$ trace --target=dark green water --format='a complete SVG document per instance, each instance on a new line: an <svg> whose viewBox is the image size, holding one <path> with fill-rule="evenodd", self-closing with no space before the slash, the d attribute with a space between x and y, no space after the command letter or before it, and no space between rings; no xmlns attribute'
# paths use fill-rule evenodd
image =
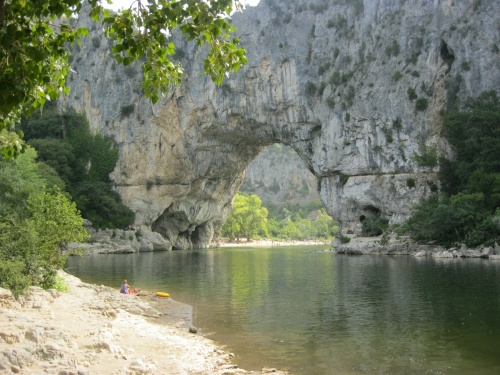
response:
<svg viewBox="0 0 500 375"><path fill-rule="evenodd" d="M85 281L119 288L122 280L127 277L130 285L148 290L169 292L175 300L193 305L195 324L202 332L236 355L235 363L248 370L257 370L264 366L288 369L294 374L312 375L333 374L500 374L500 262L477 259L426 259L402 256L348 256L316 251L318 247L276 247L272 248L230 248L213 250L183 251L80 257L71 257L67 264L68 270Z"/></svg>

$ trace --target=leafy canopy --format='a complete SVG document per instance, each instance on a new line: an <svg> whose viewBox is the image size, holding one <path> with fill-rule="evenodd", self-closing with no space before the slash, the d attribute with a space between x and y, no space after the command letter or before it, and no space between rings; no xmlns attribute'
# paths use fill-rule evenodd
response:
<svg viewBox="0 0 500 375"><path fill-rule="evenodd" d="M246 237L249 241L255 238L270 238L278 240L301 240L332 239L338 232L338 227L333 219L326 212L325 208L321 208L320 201L312 201L305 205L300 205L293 203L287 204L287 207L280 207L268 201L265 208L258 196L254 194L247 195L239 193L235 198L233 205L233 211L222 228L222 235L232 240Z"/></svg>
<svg viewBox="0 0 500 375"><path fill-rule="evenodd" d="M83 217L91 221L94 226L100 228L125 228L134 222L134 212L122 203L119 194L113 190L109 175L115 168L118 158L118 151L110 139L105 138L99 134L92 134L87 121L85 117L72 111L62 114L58 113L54 104L50 103L42 113L37 112L30 119L23 119L21 127L29 144L37 149L40 160L58 173L49 180L59 186L71 195ZM50 177L45 172L44 177Z"/></svg>
<svg viewBox="0 0 500 375"><path fill-rule="evenodd" d="M223 234L227 235L232 238L246 237L249 242L267 223L268 210L262 206L262 201L257 195L253 194L250 195L238 194L235 197L233 204L233 211L231 215L223 229Z"/></svg>
<svg viewBox="0 0 500 375"><path fill-rule="evenodd" d="M60 247L63 243L83 241L88 235L82 226L83 220L75 206L58 188L46 188L50 182L42 176L51 168L46 165L42 168L36 161L36 151L28 146L26 152L13 162L0 161L0 286L11 290L16 295L22 292L24 288L30 285L38 285L46 288L54 286L56 271L65 264L66 255L61 252Z"/></svg>
<svg viewBox="0 0 500 375"><path fill-rule="evenodd" d="M209 50L204 61L204 70L217 84L221 83L225 74L230 71L238 71L247 61L244 50L239 47L239 40L230 36L234 29L227 19L234 9L241 9L240 0L160 0L134 1L129 9L114 13L104 8L99 0L0 0L0 151L5 159L13 159L26 149L21 132L13 133L14 126L20 119L21 115L29 115L36 109L43 106L47 100L55 100L60 94L70 92L65 83L69 68L68 58L70 54L66 46L89 34L86 28L74 28L68 20L84 11L96 22L102 22L106 36L116 41L111 53L117 62L126 66L139 59L143 65L144 79L142 85L145 94L155 104L168 85L180 82L183 67L172 62L169 56L175 54L175 46L168 38L176 27L190 40L194 40L199 45L209 45Z"/></svg>
<svg viewBox="0 0 500 375"><path fill-rule="evenodd" d="M500 240L500 100L495 92L485 92L477 98L468 100L462 110L451 110L444 113L444 133L454 151L453 159L440 159L440 181L443 194L440 198L434 197L415 207L412 217L400 229L419 242L427 243L431 242L448 247L462 242L469 246L491 245Z"/></svg>

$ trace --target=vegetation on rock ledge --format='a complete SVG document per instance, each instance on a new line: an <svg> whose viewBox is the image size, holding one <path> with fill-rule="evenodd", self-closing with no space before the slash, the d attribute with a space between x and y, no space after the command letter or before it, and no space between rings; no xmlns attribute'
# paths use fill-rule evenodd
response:
<svg viewBox="0 0 500 375"><path fill-rule="evenodd" d="M500 100L495 92L485 92L476 99L469 99L462 110L451 110L444 113L444 134L454 151L454 157L450 159L440 158L440 178L442 193L440 197L433 197L415 207L413 215L400 229L401 233L406 233L419 242L432 243L448 247L462 243L470 247L482 245L491 245L500 240Z"/></svg>

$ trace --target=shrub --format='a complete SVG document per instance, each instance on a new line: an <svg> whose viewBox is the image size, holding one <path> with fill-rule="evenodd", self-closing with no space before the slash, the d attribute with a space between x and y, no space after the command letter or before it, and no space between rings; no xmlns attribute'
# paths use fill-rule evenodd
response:
<svg viewBox="0 0 500 375"><path fill-rule="evenodd" d="M349 86L348 89L348 91L345 98L346 100L347 106L350 107L354 104L355 94L355 90L353 86Z"/></svg>
<svg viewBox="0 0 500 375"><path fill-rule="evenodd" d="M122 106L121 109L121 116L123 117L127 117L134 112L135 108L134 104L129 104L131 105Z"/></svg>
<svg viewBox="0 0 500 375"><path fill-rule="evenodd" d="M102 181L87 181L82 183L75 189L74 198L78 206L84 214L85 218L91 221L94 226L100 228L125 228L134 222L135 215L133 211L122 203L119 194L113 190L110 184Z"/></svg>
<svg viewBox="0 0 500 375"><path fill-rule="evenodd" d="M335 47L334 50L334 59L335 59L339 56L340 52L340 49L337 47Z"/></svg>
<svg viewBox="0 0 500 375"><path fill-rule="evenodd" d="M327 63L323 65L321 65L318 69L318 73L319 75L323 75L324 73L330 69L331 65L331 63Z"/></svg>
<svg viewBox="0 0 500 375"><path fill-rule="evenodd" d="M315 84L314 83L309 81L306 85L305 90L306 95L311 96L315 96L317 88Z"/></svg>
<svg viewBox="0 0 500 375"><path fill-rule="evenodd" d="M424 111L427 109L428 105L428 100L425 98L418 98L415 103L415 107L417 111Z"/></svg>
<svg viewBox="0 0 500 375"><path fill-rule="evenodd" d="M382 132L383 132L386 139L388 143L392 143L393 141L393 132L391 128L387 126L385 126L381 128Z"/></svg>
<svg viewBox="0 0 500 375"><path fill-rule="evenodd" d="M126 75L128 78L132 78L135 77L138 71L137 70L133 65L129 65L124 68L124 71Z"/></svg>
<svg viewBox="0 0 500 375"><path fill-rule="evenodd" d="M66 293L70 291L69 285L67 283L64 278L60 276L56 276L55 281L54 287L57 291Z"/></svg>
<svg viewBox="0 0 500 375"><path fill-rule="evenodd" d="M84 116L71 112L62 115L45 110L43 115L36 115L32 119L23 121L23 127L28 135L36 135L40 139L31 139L27 137L29 143L37 147L40 160L55 170L63 181L68 193L73 197L81 214L99 228L109 224L109 228L125 227L133 222L133 212L122 204L120 197L112 188L109 175L114 169L118 160L118 150L113 146L113 142L99 134L92 134ZM40 168L43 172L47 182L52 181L51 185L62 186L46 167ZM45 121L52 124L48 127L38 125ZM41 129L47 129L45 135ZM93 204L94 200L101 203ZM62 138L64 128L65 138ZM33 128L37 128L36 132Z"/></svg>
<svg viewBox="0 0 500 375"><path fill-rule="evenodd" d="M135 236L137 240L140 240L142 238L143 234L142 229L141 230L140 228L135 231Z"/></svg>
<svg viewBox="0 0 500 375"><path fill-rule="evenodd" d="M4 217L0 220L0 286L10 289L16 297L29 285L34 285L49 288L54 286L56 282L56 271L64 265L66 257L60 250L60 246L69 242L79 242L87 239L87 234L82 225L83 221L76 208L75 204L70 202L58 189L50 190L43 190L30 194L24 205L23 215L16 218L11 215Z"/></svg>
<svg viewBox="0 0 500 375"><path fill-rule="evenodd" d="M393 74L392 79L393 81L398 82L402 77L402 73L398 71Z"/></svg>
<svg viewBox="0 0 500 375"><path fill-rule="evenodd" d="M336 71L335 73L334 71L330 77L329 82L331 85L339 85L342 81L342 76L339 72Z"/></svg>
<svg viewBox="0 0 500 375"><path fill-rule="evenodd" d="M423 140L419 144L419 154L414 154L412 158L419 166L424 167L433 167L437 166L438 162L438 152L437 147L433 146L427 146Z"/></svg>
<svg viewBox="0 0 500 375"><path fill-rule="evenodd" d="M482 244L492 244L499 237L500 232L494 224L491 214L484 206L484 194L468 194L460 193L450 198L432 198L415 207L412 217L401 227L402 232L408 234L417 241L427 243L432 241L441 246L450 247L457 244L464 243L468 246L473 247Z"/></svg>
<svg viewBox="0 0 500 375"><path fill-rule="evenodd" d="M339 242L340 240L341 244L346 244L350 242L351 240L351 238L347 236L341 234L339 237Z"/></svg>
<svg viewBox="0 0 500 375"><path fill-rule="evenodd" d="M366 218L362 224L362 234L367 237L379 236L384 233L387 229L389 220L384 218L380 216L382 215L378 214Z"/></svg>
<svg viewBox="0 0 500 375"><path fill-rule="evenodd" d="M396 117L398 118L394 119L392 124L394 129L398 131L402 130L402 119L400 117Z"/></svg>
<svg viewBox="0 0 500 375"><path fill-rule="evenodd" d="M406 180L406 184L409 189L415 188L416 184L416 183L415 179L411 178L409 178Z"/></svg>
<svg viewBox="0 0 500 375"><path fill-rule="evenodd" d="M419 55L420 55L420 51L416 51L418 52L414 52L411 56L406 59L406 63L415 65L417 63Z"/></svg>
<svg viewBox="0 0 500 375"><path fill-rule="evenodd" d="M414 88L409 87L407 91L410 102L411 101L415 100L418 97Z"/></svg>
<svg viewBox="0 0 500 375"><path fill-rule="evenodd" d="M396 40L392 40L394 41L387 47L385 51L386 55L390 57L399 55L400 51L400 47L398 42Z"/></svg>

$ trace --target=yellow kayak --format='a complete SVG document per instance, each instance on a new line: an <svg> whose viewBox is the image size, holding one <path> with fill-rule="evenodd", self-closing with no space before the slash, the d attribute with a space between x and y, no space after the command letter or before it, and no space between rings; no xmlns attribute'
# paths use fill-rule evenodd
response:
<svg viewBox="0 0 500 375"><path fill-rule="evenodd" d="M170 297L170 294L165 292L158 292L157 291L156 296L162 297L166 297L164 298Z"/></svg>

